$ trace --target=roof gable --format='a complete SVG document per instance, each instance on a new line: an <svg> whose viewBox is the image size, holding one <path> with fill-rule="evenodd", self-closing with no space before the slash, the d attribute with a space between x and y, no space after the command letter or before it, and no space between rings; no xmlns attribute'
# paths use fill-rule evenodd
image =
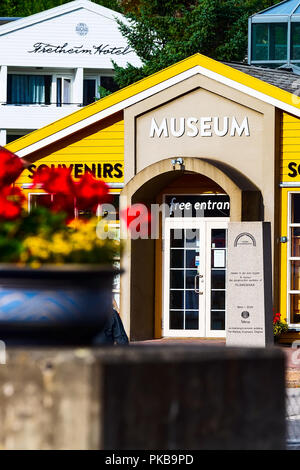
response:
<svg viewBox="0 0 300 470"><path fill-rule="evenodd" d="M200 74L210 78L270 104L294 115L300 118L300 101L298 97L288 92L278 88L259 79L248 75L236 69L199 54L195 55L112 94L66 117L11 143L7 147L12 151L23 157L78 131L83 128L122 110L179 82L196 74Z"/></svg>
<svg viewBox="0 0 300 470"><path fill-rule="evenodd" d="M113 20L116 18L122 19L123 22L126 17L119 13L97 4L88 0L76 0L71 2L70 2L30 16L18 19L18 20L0 26L0 36L22 29L47 20L53 19L60 16L77 10L84 9L100 15L108 19Z"/></svg>

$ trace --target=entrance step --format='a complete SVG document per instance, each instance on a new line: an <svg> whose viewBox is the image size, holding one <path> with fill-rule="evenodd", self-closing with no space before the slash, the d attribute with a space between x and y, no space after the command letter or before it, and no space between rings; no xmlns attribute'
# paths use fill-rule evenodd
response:
<svg viewBox="0 0 300 470"><path fill-rule="evenodd" d="M150 340L136 341L131 342L131 345L140 344L147 344L160 345L164 344L168 345L179 344L194 344L192 345L198 344L210 346L214 345L219 346L225 346L225 338L172 338L166 337L164 338L154 339Z"/></svg>

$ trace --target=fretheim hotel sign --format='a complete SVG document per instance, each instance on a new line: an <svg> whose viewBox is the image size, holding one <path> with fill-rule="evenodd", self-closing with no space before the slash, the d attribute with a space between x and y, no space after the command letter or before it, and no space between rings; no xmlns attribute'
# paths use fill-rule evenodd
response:
<svg viewBox="0 0 300 470"><path fill-rule="evenodd" d="M240 122L236 117L215 117L177 117L166 118L166 117L159 121L152 117L151 121L149 135L151 138L158 137L169 137L171 136L179 138L185 135L189 137L195 137L199 136L204 137L209 137L216 136L223 137L227 135L231 137L238 136L250 136L249 122L248 117L244 117Z"/></svg>
<svg viewBox="0 0 300 470"><path fill-rule="evenodd" d="M69 45L69 43L60 44L56 44L41 42L37 42L33 45L31 50L27 51L28 53L47 54L55 54L62 55L66 54L70 55L74 54L91 55L126 55L132 52L129 46L114 46L107 44L93 45L89 48L84 47L83 44L79 45Z"/></svg>

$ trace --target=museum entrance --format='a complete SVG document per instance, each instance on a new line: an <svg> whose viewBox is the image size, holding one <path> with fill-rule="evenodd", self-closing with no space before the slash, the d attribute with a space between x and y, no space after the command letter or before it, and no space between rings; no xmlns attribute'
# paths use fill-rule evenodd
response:
<svg viewBox="0 0 300 470"><path fill-rule="evenodd" d="M164 209L154 216L160 220L156 224L157 236L144 239L127 239L123 253L121 266L125 270L121 277L121 310L122 318L132 341L139 341L165 337L193 337L220 338L224 337L226 322L226 297L224 285L226 278L226 247L226 228L229 221L236 222L243 220L260 220L261 195L246 177L235 175L234 170L223 165L222 170L211 164L198 158L185 157L183 170L172 170L171 160L163 160L148 167L141 171L125 185L121 197L121 209L137 203L145 204L150 209L152 204ZM185 229L189 221L193 224L187 228L197 231L198 241L189 238L176 248L181 252L181 265L171 267L170 251L177 251L171 245L172 229ZM194 248L194 265L188 265L186 260L190 259ZM241 183L241 188L228 176L227 171L236 181ZM183 291L171 297L171 290ZM195 297L191 291L198 295L199 304L195 304ZM170 323L170 314L174 310L174 315ZM175 302L174 307L170 308L170 301ZM203 271L198 273L202 261ZM197 290L203 294L195 292L195 281ZM221 236L225 239L225 248ZM176 288L176 282L181 283ZM196 247L190 245L198 243ZM176 243L181 240L175 239ZM177 276L179 280L173 279ZM205 290L199 288L204 286Z"/></svg>
<svg viewBox="0 0 300 470"><path fill-rule="evenodd" d="M229 219L229 197L225 195L207 195L177 196L167 196L166 201L170 209L170 216L165 218L164 227L163 268L163 311L162 332L164 337L225 337L226 301L227 226ZM186 212L185 216L182 211Z"/></svg>

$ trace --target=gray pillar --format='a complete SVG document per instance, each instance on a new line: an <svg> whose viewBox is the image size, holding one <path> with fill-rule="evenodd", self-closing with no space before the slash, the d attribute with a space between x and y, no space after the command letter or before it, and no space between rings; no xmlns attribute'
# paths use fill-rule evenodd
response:
<svg viewBox="0 0 300 470"><path fill-rule="evenodd" d="M6 65L2 65L1 67L0 65L0 105L2 104L6 104L7 100L7 67Z"/></svg>

